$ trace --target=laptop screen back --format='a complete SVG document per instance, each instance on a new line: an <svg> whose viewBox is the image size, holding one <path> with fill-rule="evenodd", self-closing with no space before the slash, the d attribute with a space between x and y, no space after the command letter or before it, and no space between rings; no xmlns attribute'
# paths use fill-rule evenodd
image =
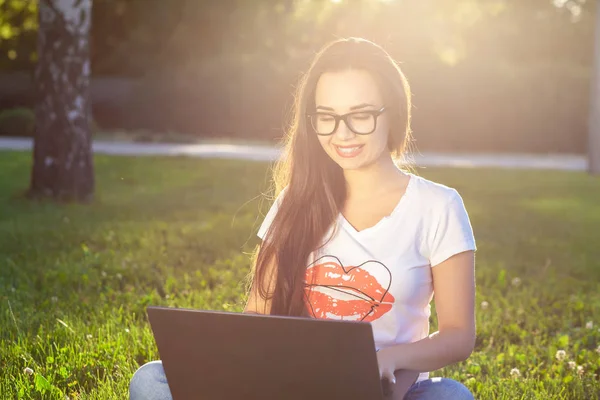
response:
<svg viewBox="0 0 600 400"><path fill-rule="evenodd" d="M174 400L197 399L278 399L298 400L321 399L373 400L383 398L371 325L361 322L321 320L301 318L154 307L148 307L148 315Z"/></svg>

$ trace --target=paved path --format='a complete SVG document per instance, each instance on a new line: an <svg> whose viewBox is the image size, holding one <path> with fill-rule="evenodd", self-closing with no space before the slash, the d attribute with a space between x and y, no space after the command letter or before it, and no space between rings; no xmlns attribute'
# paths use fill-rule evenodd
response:
<svg viewBox="0 0 600 400"><path fill-rule="evenodd" d="M93 145L93 152L100 154L125 155L133 155L144 156L148 155L187 156L206 158L218 158L241 159L260 161L274 161L280 156L280 151L276 147L227 144L170 144L117 142L95 141ZM415 163L419 166L483 167L541 169L583 171L587 170L587 161L585 155L571 154L487 154L483 153L471 154L454 154L425 152L413 156ZM27 151L32 149L32 140L20 138L0 138L0 150L18 150Z"/></svg>

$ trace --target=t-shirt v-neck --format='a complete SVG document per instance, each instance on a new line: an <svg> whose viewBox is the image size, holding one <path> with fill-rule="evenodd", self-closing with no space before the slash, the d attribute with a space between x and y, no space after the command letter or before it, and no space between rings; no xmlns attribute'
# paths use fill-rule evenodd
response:
<svg viewBox="0 0 600 400"><path fill-rule="evenodd" d="M338 216L338 224L351 234L357 236L361 236L370 235L376 233L379 229L383 229L383 225L387 224L391 218L400 213L403 206L408 200L407 198L410 197L410 193L412 190L413 185L416 178L413 174L407 173L409 179L403 194L394 208L389 215L383 217L373 225L364 229L358 230L348 221L341 211Z"/></svg>

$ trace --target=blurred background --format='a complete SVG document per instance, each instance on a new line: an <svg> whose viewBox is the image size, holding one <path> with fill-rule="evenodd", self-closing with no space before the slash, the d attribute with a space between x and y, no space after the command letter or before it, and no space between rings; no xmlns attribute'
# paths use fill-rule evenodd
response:
<svg viewBox="0 0 600 400"><path fill-rule="evenodd" d="M248 140L270 141L281 137L291 104L293 88L301 72L305 71L312 56L324 43L337 37L361 36L383 45L402 66L412 86L415 104L413 129L419 151L586 153L593 52L595 2L582 0L259 0L247 1L166 0L94 0L90 43L92 72L91 86L92 128L95 135L120 132L137 140L186 142L209 138L242 138ZM32 75L37 57L37 1L0 0L0 136L31 136L35 95Z"/></svg>

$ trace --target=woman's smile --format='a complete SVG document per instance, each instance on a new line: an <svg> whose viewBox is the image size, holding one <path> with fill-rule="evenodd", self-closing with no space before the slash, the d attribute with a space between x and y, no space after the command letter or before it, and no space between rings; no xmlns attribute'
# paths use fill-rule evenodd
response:
<svg viewBox="0 0 600 400"><path fill-rule="evenodd" d="M360 145L343 146L337 145L333 145L337 153L340 157L347 158L351 158L355 157L361 153L364 146L364 144L360 144Z"/></svg>

